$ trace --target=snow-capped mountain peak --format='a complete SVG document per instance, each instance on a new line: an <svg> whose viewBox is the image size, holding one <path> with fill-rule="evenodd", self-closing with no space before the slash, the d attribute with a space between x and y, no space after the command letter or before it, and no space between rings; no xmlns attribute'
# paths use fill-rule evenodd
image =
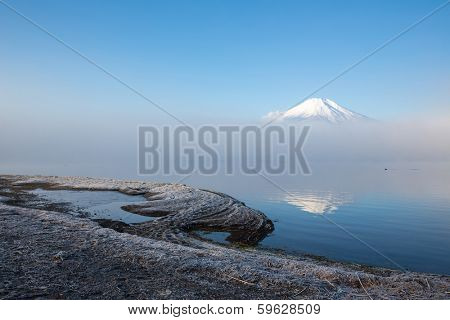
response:
<svg viewBox="0 0 450 320"><path fill-rule="evenodd" d="M300 121L305 120L320 121L324 121L332 123L339 123L341 122L368 119L367 117L340 106L335 102L329 99L317 98L312 98L303 102L284 112L274 111L276 112L271 112L264 117L268 120L285 121Z"/></svg>

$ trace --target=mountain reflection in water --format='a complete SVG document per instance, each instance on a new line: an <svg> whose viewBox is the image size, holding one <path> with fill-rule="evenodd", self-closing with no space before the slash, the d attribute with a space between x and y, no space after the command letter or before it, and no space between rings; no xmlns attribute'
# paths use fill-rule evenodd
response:
<svg viewBox="0 0 450 320"><path fill-rule="evenodd" d="M341 206L348 203L352 203L352 197L350 194L346 193L320 192L309 191L302 193L290 193L285 197L285 201L290 204L297 207L303 211L310 213L317 214L331 213L337 210Z"/></svg>

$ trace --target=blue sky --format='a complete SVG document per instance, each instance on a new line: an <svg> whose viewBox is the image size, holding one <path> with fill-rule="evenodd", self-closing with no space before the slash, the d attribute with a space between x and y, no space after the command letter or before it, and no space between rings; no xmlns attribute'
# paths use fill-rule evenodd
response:
<svg viewBox="0 0 450 320"><path fill-rule="evenodd" d="M6 1L18 10L161 105L176 116L188 122L221 120L227 123L258 120L269 111L287 109L328 80L388 39L439 6L443 1L130 1ZM76 126L108 127L108 123L149 124L174 123L171 119L5 8L0 5L0 107L4 125L13 126L38 122L47 126L62 127L68 124ZM386 119L418 115L423 113L448 114L450 107L450 5L316 95L330 98L351 109L378 119Z"/></svg>

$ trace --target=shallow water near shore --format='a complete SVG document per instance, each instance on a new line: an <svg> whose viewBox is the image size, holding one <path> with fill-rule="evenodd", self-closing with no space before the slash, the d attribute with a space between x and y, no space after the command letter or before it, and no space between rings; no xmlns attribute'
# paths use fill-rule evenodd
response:
<svg viewBox="0 0 450 320"><path fill-rule="evenodd" d="M147 200L141 195L133 196L114 191L96 191L60 190L51 190L37 189L32 192L36 195L54 203L68 203L70 207L77 211L81 211L93 219L103 219L123 222L129 224L135 224L153 220L153 218L139 215L126 211L121 208L126 205L139 203Z"/></svg>

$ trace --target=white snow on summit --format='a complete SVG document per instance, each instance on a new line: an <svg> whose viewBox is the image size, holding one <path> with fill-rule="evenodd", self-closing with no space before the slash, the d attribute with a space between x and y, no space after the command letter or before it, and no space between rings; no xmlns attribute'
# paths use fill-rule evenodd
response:
<svg viewBox="0 0 450 320"><path fill-rule="evenodd" d="M368 119L366 116L356 113L339 105L335 102L329 99L315 98L311 98L284 112L277 111L271 112L264 117L267 121L273 120L280 121L303 121L301 120L325 121L331 123L338 123L348 121L352 121Z"/></svg>

